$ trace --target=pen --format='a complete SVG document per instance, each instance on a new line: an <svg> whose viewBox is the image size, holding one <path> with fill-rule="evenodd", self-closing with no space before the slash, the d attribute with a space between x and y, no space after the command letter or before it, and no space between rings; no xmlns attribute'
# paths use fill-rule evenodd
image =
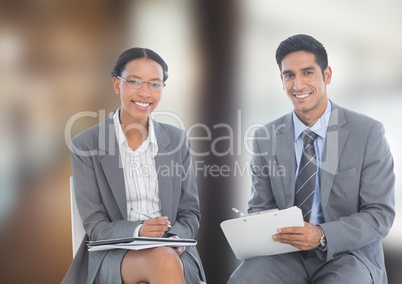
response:
<svg viewBox="0 0 402 284"><path fill-rule="evenodd" d="M233 211L241 216L244 216L245 214L236 208L232 208Z"/></svg>
<svg viewBox="0 0 402 284"><path fill-rule="evenodd" d="M151 219L158 218L153 216L152 216L148 214L139 212L135 210L132 211L138 212L137 213L142 215L150 219ZM171 228L170 221L167 221L170 223L166 226L169 228Z"/></svg>

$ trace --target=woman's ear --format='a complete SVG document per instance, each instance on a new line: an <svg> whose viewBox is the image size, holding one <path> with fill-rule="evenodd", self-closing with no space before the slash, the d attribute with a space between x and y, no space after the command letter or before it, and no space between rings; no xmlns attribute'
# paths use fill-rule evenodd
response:
<svg viewBox="0 0 402 284"><path fill-rule="evenodd" d="M120 81L117 77L113 77L112 79L114 92L118 95L120 95Z"/></svg>

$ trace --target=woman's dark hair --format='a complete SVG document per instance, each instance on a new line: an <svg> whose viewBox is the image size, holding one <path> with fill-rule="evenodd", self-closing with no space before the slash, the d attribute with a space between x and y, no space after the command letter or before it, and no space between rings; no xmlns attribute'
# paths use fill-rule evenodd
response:
<svg viewBox="0 0 402 284"><path fill-rule="evenodd" d="M276 51L276 60L279 67L281 71L281 64L284 57L290 53L298 51L302 51L309 52L315 55L316 62L320 67L323 74L328 65L328 60L327 53L322 43L321 43L311 36L302 34L298 34L290 37L285 40L281 42Z"/></svg>
<svg viewBox="0 0 402 284"><path fill-rule="evenodd" d="M115 64L111 73L112 77L121 76L121 74L125 68L127 63L133 60L143 58L148 58L158 63L162 67L163 73L163 82L167 81L168 75L168 67L166 63L158 54L153 51L149 49L145 48L134 47L125 51L120 55Z"/></svg>

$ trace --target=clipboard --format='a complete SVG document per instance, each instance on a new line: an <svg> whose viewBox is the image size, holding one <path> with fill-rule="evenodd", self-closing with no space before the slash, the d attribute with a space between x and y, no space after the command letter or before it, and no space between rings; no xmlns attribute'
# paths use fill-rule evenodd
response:
<svg viewBox="0 0 402 284"><path fill-rule="evenodd" d="M304 223L301 210L298 207L294 206L289 208L281 210L268 210L245 215L234 219L223 221L220 226L229 244L237 259L242 260L255 257L273 255L297 251L300 250L293 246L273 241L272 235L276 234L278 228L298 226L299 227L304 227Z"/></svg>

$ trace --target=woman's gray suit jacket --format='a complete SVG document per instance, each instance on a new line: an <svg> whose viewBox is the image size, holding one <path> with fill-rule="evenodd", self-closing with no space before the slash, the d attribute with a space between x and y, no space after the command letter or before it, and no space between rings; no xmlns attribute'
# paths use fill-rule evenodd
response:
<svg viewBox="0 0 402 284"><path fill-rule="evenodd" d="M74 186L76 193L77 204L84 227L87 233L62 283L93 283L102 260L108 251L88 252L85 242L89 240L100 240L124 237L132 237L135 229L141 222L127 221L126 193L123 170L112 117L110 116L105 121L82 132L72 139L71 146L71 155ZM154 121L154 127L158 145L158 152L154 159L158 178L162 214L168 217L172 226L168 232L184 238L195 238L198 232L200 215L199 200L188 144L184 131L172 126ZM201 279L205 281L205 276L199 255L196 247L188 247L184 253L190 255L198 265Z"/></svg>

